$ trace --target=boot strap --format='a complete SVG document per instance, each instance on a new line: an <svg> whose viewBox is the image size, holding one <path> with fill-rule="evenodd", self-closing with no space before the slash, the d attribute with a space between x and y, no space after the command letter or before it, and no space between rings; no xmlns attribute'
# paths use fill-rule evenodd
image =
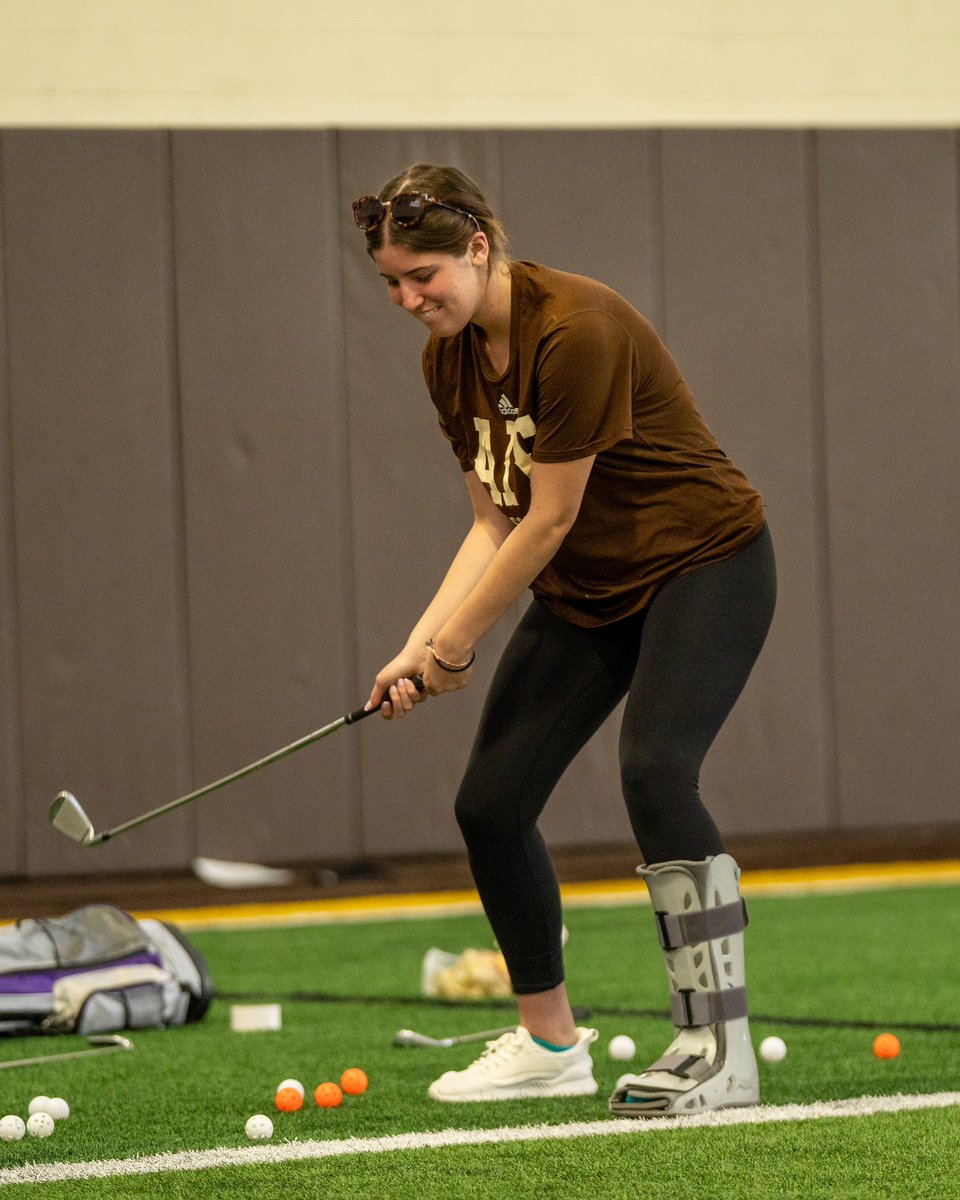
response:
<svg viewBox="0 0 960 1200"><path fill-rule="evenodd" d="M671 1007L672 1019L675 1026L689 1028L710 1025L747 1016L748 1011L746 987L735 987L716 992L697 992L690 990L680 990L671 996Z"/></svg>
<svg viewBox="0 0 960 1200"><path fill-rule="evenodd" d="M696 1055L687 1055L676 1053L668 1053L646 1068L645 1073L657 1071L663 1071L680 1077L701 1081L711 1077L715 1072L715 1067L702 1056Z"/></svg>
<svg viewBox="0 0 960 1200"><path fill-rule="evenodd" d="M703 911L680 915L657 911L655 915L660 942L663 950L673 950L741 932L746 928L748 921L746 906L742 898L730 903Z"/></svg>

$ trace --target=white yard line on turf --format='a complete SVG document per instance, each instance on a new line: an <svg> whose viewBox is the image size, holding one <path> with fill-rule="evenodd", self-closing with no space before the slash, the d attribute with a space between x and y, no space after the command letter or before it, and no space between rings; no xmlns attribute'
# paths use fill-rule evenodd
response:
<svg viewBox="0 0 960 1200"><path fill-rule="evenodd" d="M276 1144L171 1153L96 1162L36 1164L0 1170L0 1185L20 1183L50 1183L73 1180L278 1163L365 1154L503 1143L525 1142L616 1135L637 1135L706 1128L856 1117L960 1106L960 1091L930 1094L864 1097L802 1105L756 1106L695 1115L651 1120L624 1118L580 1123L475 1129L451 1129L430 1133L414 1133L382 1137L280 1142Z"/></svg>

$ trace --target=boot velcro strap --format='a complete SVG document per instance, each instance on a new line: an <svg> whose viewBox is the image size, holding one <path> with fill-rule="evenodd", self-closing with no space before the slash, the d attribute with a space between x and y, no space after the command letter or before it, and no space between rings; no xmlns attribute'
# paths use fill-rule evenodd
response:
<svg viewBox="0 0 960 1200"><path fill-rule="evenodd" d="M714 1074L714 1068L703 1056L695 1055L685 1055L677 1053L668 1053L646 1068L645 1073L657 1071L663 1071L680 1077L701 1081Z"/></svg>
<svg viewBox="0 0 960 1200"><path fill-rule="evenodd" d="M748 1015L746 987L735 987L716 992L697 992L682 989L671 996L672 1021L676 1027L699 1027L739 1018Z"/></svg>
<svg viewBox="0 0 960 1200"><path fill-rule="evenodd" d="M703 911L680 915L657 911L655 915L660 942L663 950L672 950L741 932L746 928L748 921L746 906L742 898L730 903Z"/></svg>

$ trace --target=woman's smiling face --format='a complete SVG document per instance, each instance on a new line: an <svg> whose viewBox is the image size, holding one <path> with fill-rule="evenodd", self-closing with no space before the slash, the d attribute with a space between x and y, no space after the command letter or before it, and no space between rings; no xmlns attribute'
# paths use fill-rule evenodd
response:
<svg viewBox="0 0 960 1200"><path fill-rule="evenodd" d="M409 312L438 336L452 336L463 330L478 314L484 301L488 279L488 248L485 236L479 233L471 242L462 256L438 252L416 252L387 243L372 254L380 275L385 280L392 302Z"/></svg>

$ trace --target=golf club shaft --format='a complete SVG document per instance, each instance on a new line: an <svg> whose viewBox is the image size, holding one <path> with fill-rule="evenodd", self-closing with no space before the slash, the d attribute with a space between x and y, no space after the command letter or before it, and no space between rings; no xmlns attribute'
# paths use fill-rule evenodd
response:
<svg viewBox="0 0 960 1200"><path fill-rule="evenodd" d="M127 1039L122 1038L114 1041L107 1045L101 1045L82 1050L0 1062L0 1070L46 1064L50 1062L58 1062L77 1058L103 1054L115 1051L132 1049L134 1044Z"/></svg>
<svg viewBox="0 0 960 1200"><path fill-rule="evenodd" d="M500 1028L461 1035L457 1035L441 1038L435 1038L410 1030L401 1030L394 1036L394 1044L398 1046L410 1047L447 1048L466 1043L491 1040L515 1029L516 1024Z"/></svg>
<svg viewBox="0 0 960 1200"><path fill-rule="evenodd" d="M379 706L368 710L362 707L356 709L325 726L262 758L188 794L93 836L88 845L96 845L139 826L250 775L333 733L343 727L355 723L380 711ZM422 677L416 676L413 681L419 691L423 689Z"/></svg>
<svg viewBox="0 0 960 1200"><path fill-rule="evenodd" d="M96 835L89 844L98 844L150 821L241 779L334 732L350 722L361 718L355 712L339 719L258 760L188 794ZM365 717L370 713L360 710Z"/></svg>

